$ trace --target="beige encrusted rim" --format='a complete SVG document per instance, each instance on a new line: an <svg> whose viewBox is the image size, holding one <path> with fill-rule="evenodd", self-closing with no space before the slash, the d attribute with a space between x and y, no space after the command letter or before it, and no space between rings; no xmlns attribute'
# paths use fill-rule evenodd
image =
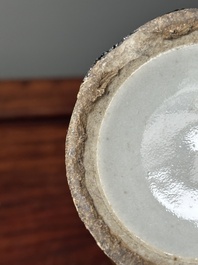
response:
<svg viewBox="0 0 198 265"><path fill-rule="evenodd" d="M198 259L194 260L184 259L152 249L142 243L132 236L127 235L127 231L123 231L123 235L120 234L120 225L116 221L112 214L108 212L102 193L97 183L97 174L94 168L94 162L87 165L87 154L86 147L88 144L90 148L88 154L95 149L92 148L97 136L98 126L90 126L102 119L102 111L98 114L99 109L104 111L108 103L109 94L112 96L115 91L126 78L141 65L153 57L161 53L176 47L198 43L198 9L187 9L174 12L163 16L149 22L140 28L133 34L129 36L119 45L108 53L98 61L89 72L81 86L71 120L67 136L66 145L66 165L68 181L74 202L80 217L105 253L118 265L141 264L149 265L159 264L163 265L172 264L198 264ZM93 131L92 127L97 127Z"/></svg>

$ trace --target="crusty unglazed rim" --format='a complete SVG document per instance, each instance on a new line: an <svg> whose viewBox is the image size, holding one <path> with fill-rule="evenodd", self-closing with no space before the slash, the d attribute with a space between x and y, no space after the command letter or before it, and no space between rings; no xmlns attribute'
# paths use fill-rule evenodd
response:
<svg viewBox="0 0 198 265"><path fill-rule="evenodd" d="M98 132L103 114L113 95L128 76L144 63L161 53L180 46L189 45L198 43L198 9L184 9L163 16L153 20L141 27L134 33L123 40L123 42L104 55L91 69L81 85L76 104L72 116L66 139L66 165L68 182L74 202L80 217L103 251L118 265L141 264L147 265L156 264L166 265L169 264L198 264L198 259L187 259L175 256L150 247L135 236L128 232L117 220L105 199L98 180L96 156L96 145Z"/></svg>

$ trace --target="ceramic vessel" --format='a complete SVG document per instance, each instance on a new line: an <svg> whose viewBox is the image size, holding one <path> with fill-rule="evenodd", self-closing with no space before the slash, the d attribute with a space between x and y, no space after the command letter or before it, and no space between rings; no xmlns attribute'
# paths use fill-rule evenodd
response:
<svg viewBox="0 0 198 265"><path fill-rule="evenodd" d="M198 30L198 9L187 9L174 12L155 19L144 25L97 61L84 80L81 86L71 120L66 143L66 164L68 181L76 208L82 220L104 252L117 264L159 264L163 265L172 264L198 264L197 244L198 240Z"/></svg>

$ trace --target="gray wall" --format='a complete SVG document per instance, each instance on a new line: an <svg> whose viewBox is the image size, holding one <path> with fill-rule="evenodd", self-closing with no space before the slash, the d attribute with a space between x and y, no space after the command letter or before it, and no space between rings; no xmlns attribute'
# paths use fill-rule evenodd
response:
<svg viewBox="0 0 198 265"><path fill-rule="evenodd" d="M87 71L97 57L104 51L108 49L138 27L149 20L168 12L184 7L198 7L198 1L192 0L119 0L17 0L0 0L0 78L5 79L69 77L84 76Z"/></svg>

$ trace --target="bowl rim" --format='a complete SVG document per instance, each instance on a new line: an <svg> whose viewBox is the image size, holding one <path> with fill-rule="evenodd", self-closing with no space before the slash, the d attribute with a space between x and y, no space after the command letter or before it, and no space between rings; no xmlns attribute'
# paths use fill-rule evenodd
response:
<svg viewBox="0 0 198 265"><path fill-rule="evenodd" d="M97 139L97 135L99 126L91 126L100 122L110 99L126 78L143 64L152 58L164 52L177 47L198 43L198 8L180 10L167 14L152 20L139 28L132 34L123 39L123 41L101 57L90 70L84 79L79 91L76 104L71 118L66 140L66 148L65 153L67 177L73 200L80 217L102 250L118 265L125 264L143 264L147 265L156 264L198 264L198 259L186 259L151 248L146 245L134 236L129 235L124 231L111 212L108 212L108 208L103 194L97 180L95 165L96 159L92 152Z"/></svg>

